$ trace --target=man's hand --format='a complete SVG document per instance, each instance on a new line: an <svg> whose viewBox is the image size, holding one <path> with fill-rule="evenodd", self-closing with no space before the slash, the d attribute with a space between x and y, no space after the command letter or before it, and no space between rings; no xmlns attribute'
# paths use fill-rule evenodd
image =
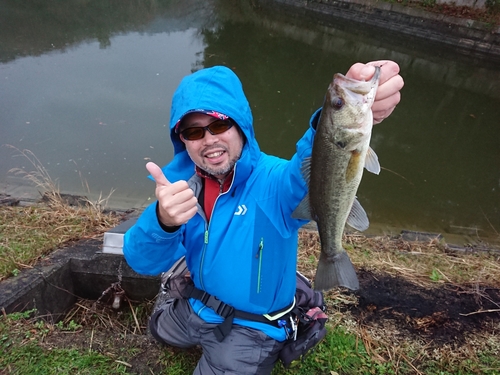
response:
<svg viewBox="0 0 500 375"><path fill-rule="evenodd" d="M391 114L400 100L400 91L404 85L403 79L399 74L399 67L397 63L389 60L382 60L366 63L368 64L357 63L352 66L347 73L346 76L353 79L367 81L371 79L375 71L374 66L381 66L381 71L379 85L372 108L374 124L380 123Z"/></svg>
<svg viewBox="0 0 500 375"><path fill-rule="evenodd" d="M148 162L146 167L156 183L155 195L158 200L158 209L159 219L163 225L171 227L183 225L197 213L197 200L192 189L188 186L187 182L182 180L174 183L169 182L159 166L152 162Z"/></svg>

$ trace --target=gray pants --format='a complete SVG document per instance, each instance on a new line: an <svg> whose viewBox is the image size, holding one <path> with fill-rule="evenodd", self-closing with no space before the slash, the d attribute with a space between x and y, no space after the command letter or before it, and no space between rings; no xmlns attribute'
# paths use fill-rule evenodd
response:
<svg viewBox="0 0 500 375"><path fill-rule="evenodd" d="M199 344L203 350L202 356L198 363L194 373L203 375L216 374L236 374L240 375L251 374L270 374L277 360L283 344L271 338L261 331L237 325L233 325L231 332L222 342L218 342L213 332L216 325L207 323L194 313L188 301L180 299L169 299L152 317L150 323L151 334L159 341L166 344L182 348L188 348Z"/></svg>

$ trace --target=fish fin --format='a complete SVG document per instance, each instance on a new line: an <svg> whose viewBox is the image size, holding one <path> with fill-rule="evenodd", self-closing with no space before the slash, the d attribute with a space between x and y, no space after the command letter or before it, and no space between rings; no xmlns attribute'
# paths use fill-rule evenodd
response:
<svg viewBox="0 0 500 375"><path fill-rule="evenodd" d="M329 290L337 286L345 287L352 290L359 290L359 282L353 265L348 255L345 251L343 251L330 260L322 253L320 257L314 283L314 289L324 291Z"/></svg>
<svg viewBox="0 0 500 375"><path fill-rule="evenodd" d="M381 169L378 159L378 157L375 152L371 147L369 147L366 155L365 162L365 168L370 172L378 175L380 173Z"/></svg>
<svg viewBox="0 0 500 375"><path fill-rule="evenodd" d="M292 218L298 219L313 220L310 204L309 193L304 197L304 198L299 204L292 214ZM301 167L301 172L304 179L308 187L309 186L311 165L311 157L306 157L303 161Z"/></svg>
<svg viewBox="0 0 500 375"><path fill-rule="evenodd" d="M303 161L301 167L301 172L304 179L307 185L308 186L309 186L311 170L311 163L312 157L305 157Z"/></svg>
<svg viewBox="0 0 500 375"><path fill-rule="evenodd" d="M351 209L346 221L348 225L355 229L359 231L363 231L369 228L369 220L365 211L357 199L355 198L352 205Z"/></svg>
<svg viewBox="0 0 500 375"><path fill-rule="evenodd" d="M308 193L292 213L292 218L297 219L312 220L316 220L311 216L313 216L311 210L309 197L309 193Z"/></svg>

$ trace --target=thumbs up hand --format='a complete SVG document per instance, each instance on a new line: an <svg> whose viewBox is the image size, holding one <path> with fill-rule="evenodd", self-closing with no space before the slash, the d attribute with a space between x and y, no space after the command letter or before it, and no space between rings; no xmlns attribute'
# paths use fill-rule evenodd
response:
<svg viewBox="0 0 500 375"><path fill-rule="evenodd" d="M186 181L181 180L174 183L170 183L159 166L152 162L148 162L146 167L156 183L155 195L158 200L158 208L159 219L164 226L179 226L184 224L196 214L197 210L197 200L192 189L188 185Z"/></svg>

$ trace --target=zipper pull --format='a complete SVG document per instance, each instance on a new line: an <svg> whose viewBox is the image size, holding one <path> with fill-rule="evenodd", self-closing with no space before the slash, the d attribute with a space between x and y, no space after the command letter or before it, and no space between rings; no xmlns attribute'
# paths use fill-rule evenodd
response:
<svg viewBox="0 0 500 375"><path fill-rule="evenodd" d="M208 244L208 230L206 230L204 236L204 243L207 244Z"/></svg>
<svg viewBox="0 0 500 375"><path fill-rule="evenodd" d="M256 256L256 258L260 258L258 257L260 256L264 246L263 239L262 237L261 239Z"/></svg>

